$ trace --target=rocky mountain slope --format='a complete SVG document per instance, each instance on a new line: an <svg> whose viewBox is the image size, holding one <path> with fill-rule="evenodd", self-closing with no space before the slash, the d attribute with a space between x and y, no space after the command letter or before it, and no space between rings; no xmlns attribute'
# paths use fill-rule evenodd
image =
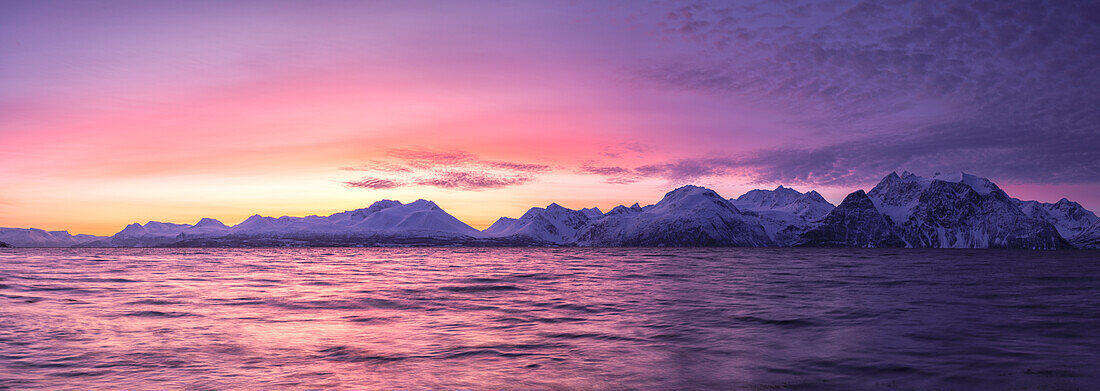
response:
<svg viewBox="0 0 1100 391"><path fill-rule="evenodd" d="M1036 201L1029 201L1013 200L1025 215L1051 223L1065 239L1072 239L1100 221L1096 214L1086 209L1078 203L1063 198L1055 203L1044 203Z"/></svg>
<svg viewBox="0 0 1100 391"><path fill-rule="evenodd" d="M637 204L629 208L619 206L600 219L593 221L578 234L576 244L583 246L768 246L775 245L758 221L744 214L728 201L709 189L693 186L684 186L668 193L656 204L641 208Z"/></svg>
<svg viewBox="0 0 1100 391"><path fill-rule="evenodd" d="M891 247L905 247L906 243L894 230L894 225L890 218L879 212L869 196L861 189L848 195L842 202L827 215L801 236L801 240L794 244L802 246L825 247L855 247L868 248Z"/></svg>
<svg viewBox="0 0 1100 391"><path fill-rule="evenodd" d="M1090 249L1100 249L1100 222L1097 222L1084 230L1072 239L1072 243L1079 248Z"/></svg>
<svg viewBox="0 0 1100 391"><path fill-rule="evenodd" d="M790 188L780 186L773 190L752 190L735 199L730 199L731 203L747 215L756 215L771 240L780 246L792 245L798 241L799 235L809 229L814 222L826 216L835 207L815 191L802 193Z"/></svg>
<svg viewBox="0 0 1100 391"><path fill-rule="evenodd" d="M577 238L577 234L588 225L591 220L603 217L597 208L590 209L572 210L554 203L544 208L533 207L518 219L503 217L482 232L490 237L506 237L518 240L527 240L537 243L556 244L560 245L574 243Z"/></svg>
<svg viewBox="0 0 1100 391"><path fill-rule="evenodd" d="M894 229L910 247L961 248L985 248L989 247L1055 249L1072 247L1050 222L1028 216L1022 211L1016 201L987 179L963 173L926 178L909 173L901 175L890 173L867 194L879 212L889 217Z"/></svg>

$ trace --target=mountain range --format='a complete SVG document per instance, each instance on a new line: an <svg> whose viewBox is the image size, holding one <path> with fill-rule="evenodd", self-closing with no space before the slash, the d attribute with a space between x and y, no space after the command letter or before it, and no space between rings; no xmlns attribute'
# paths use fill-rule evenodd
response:
<svg viewBox="0 0 1100 391"><path fill-rule="evenodd" d="M1073 248L1100 248L1100 217L1076 203L1063 198L1054 204L1014 199L987 179L963 173L927 177L897 172L888 175L869 191L856 190L835 207L814 190L803 193L781 185L773 190L752 190L736 198L726 199L709 189L687 185L668 192L657 204L618 206L605 213L597 208L574 210L555 204L532 208L518 218L503 217L482 232L453 217L431 201L419 200L407 204L385 199L364 208L326 216L284 217L275 218L255 215L232 227L207 217L192 225L151 221L145 224L132 223L113 236L72 235L65 231L46 231L38 229L0 228L0 242L16 247L245 247L268 246L632 246L675 247L706 246L780 247L801 246L834 247L984 248L1064 249Z"/></svg>

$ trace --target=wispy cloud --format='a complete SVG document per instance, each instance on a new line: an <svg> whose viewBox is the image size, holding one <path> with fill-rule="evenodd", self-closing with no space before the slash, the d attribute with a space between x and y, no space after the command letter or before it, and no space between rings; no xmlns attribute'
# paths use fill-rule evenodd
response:
<svg viewBox="0 0 1100 391"><path fill-rule="evenodd" d="M430 168L440 166L451 166L481 161L477 157L472 154L461 151L438 151L426 149L406 149L396 148L388 150L387 155L400 160L408 166L415 168Z"/></svg>
<svg viewBox="0 0 1100 391"><path fill-rule="evenodd" d="M610 158L620 158L627 155L637 156L641 156L654 150L654 148L645 144L637 142L622 142L607 146L601 150L600 155Z"/></svg>
<svg viewBox="0 0 1100 391"><path fill-rule="evenodd" d="M648 178L659 178L674 182L685 182L707 177L716 177L731 174L735 168L743 167L741 163L732 158L716 157L709 158L688 158L671 160L629 168L618 166L584 166L578 171L582 173L603 176L606 183L615 184L629 184Z"/></svg>
<svg viewBox="0 0 1100 391"><path fill-rule="evenodd" d="M534 177L526 175L496 175L491 173L485 172L441 171L427 177L418 179L415 184L426 186L431 186L448 189L471 190L479 190L496 189L514 185L518 185L531 181Z"/></svg>
<svg viewBox="0 0 1100 391"><path fill-rule="evenodd" d="M640 180L642 176L635 172L635 170L617 166L582 166L579 171L584 174L590 174L604 177L604 182L611 184L627 184L634 183Z"/></svg>
<svg viewBox="0 0 1100 391"><path fill-rule="evenodd" d="M399 187L404 185L404 183L396 180L376 178L363 178L359 180L344 182L347 186L356 188L373 189L389 189Z"/></svg>
<svg viewBox="0 0 1100 391"><path fill-rule="evenodd" d="M491 167L520 172L527 172L534 173L546 171L550 169L550 165L540 164L522 163L499 161L489 161L484 163Z"/></svg>
<svg viewBox="0 0 1100 391"><path fill-rule="evenodd" d="M491 160L486 160L465 151L442 151L419 148L391 149L385 154L395 161L373 161L359 166L342 168L343 170L367 172L373 175L362 179L344 182L349 187L372 189L387 189L410 186L426 186L457 190L489 190L524 184L535 180L539 174L550 170L550 165L533 163Z"/></svg>

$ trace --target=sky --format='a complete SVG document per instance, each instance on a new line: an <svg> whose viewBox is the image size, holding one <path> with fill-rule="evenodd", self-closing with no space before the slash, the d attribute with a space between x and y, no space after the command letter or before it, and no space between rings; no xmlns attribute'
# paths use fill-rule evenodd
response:
<svg viewBox="0 0 1100 391"><path fill-rule="evenodd" d="M1050 202L1066 197L1100 211L1100 4L1088 1L724 1L716 2L638 1L197 1L0 1L0 225L110 235L132 222L163 221L190 223L209 216L233 225L252 215L323 215L367 206L379 199L428 199L477 229L552 201L571 208L654 202L677 185L698 184L733 198L750 189L786 185L802 191L814 189L836 204L853 189L868 189L889 172L966 172L990 178L1014 197Z"/></svg>

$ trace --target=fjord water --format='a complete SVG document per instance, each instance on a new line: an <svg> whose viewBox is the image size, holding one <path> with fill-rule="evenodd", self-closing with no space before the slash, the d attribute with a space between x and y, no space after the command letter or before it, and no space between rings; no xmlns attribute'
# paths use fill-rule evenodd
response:
<svg viewBox="0 0 1100 391"><path fill-rule="evenodd" d="M298 388L487 389L1091 389L1100 381L1100 251L787 249L649 249L315 248L305 249L0 249L0 389L293 389Z"/></svg>

